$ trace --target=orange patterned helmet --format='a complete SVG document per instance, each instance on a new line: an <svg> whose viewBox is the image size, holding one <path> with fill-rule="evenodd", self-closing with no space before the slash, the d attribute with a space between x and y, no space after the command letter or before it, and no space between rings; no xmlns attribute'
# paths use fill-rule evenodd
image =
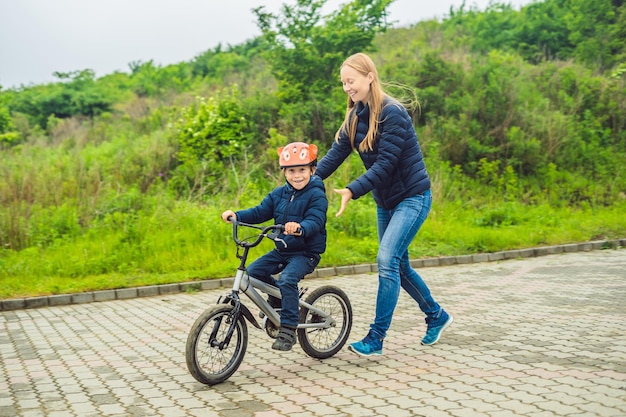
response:
<svg viewBox="0 0 626 417"><path fill-rule="evenodd" d="M281 168L304 166L310 165L311 166L315 166L317 162L317 155L318 149L316 145L312 144L308 144L301 142L293 142L278 149L279 163Z"/></svg>

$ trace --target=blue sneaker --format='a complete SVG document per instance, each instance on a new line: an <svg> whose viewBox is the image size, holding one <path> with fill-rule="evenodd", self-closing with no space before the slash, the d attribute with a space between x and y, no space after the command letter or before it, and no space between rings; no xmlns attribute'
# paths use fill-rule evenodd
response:
<svg viewBox="0 0 626 417"><path fill-rule="evenodd" d="M439 341L442 332L451 325L453 321L453 317L449 315L443 310L440 311L442 312L438 318L426 317L427 329L426 333L421 342L422 345L433 345Z"/></svg>
<svg viewBox="0 0 626 417"><path fill-rule="evenodd" d="M361 341L353 343L349 345L349 350L354 352L361 356L382 355L382 349L383 339L377 336L374 332L370 330L366 337Z"/></svg>

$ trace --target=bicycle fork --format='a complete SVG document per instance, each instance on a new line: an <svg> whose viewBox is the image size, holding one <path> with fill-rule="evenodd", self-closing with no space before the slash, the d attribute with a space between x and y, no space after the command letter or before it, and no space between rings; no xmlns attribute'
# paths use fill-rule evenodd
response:
<svg viewBox="0 0 626 417"><path fill-rule="evenodd" d="M242 314L251 324L260 329L262 328L256 320L250 311L240 300L239 293L243 282L244 286L244 294L249 286L249 279L243 270L238 269L236 275L231 294L218 299L218 304L225 303L231 304L234 308L229 312L227 321L229 326L223 341L219 342L216 338L217 333L222 324L223 317L216 323L211 334L210 342L212 347L217 347L221 350L227 348L234 333L237 322ZM259 297L258 293L254 294Z"/></svg>
<svg viewBox="0 0 626 417"><path fill-rule="evenodd" d="M228 347L236 326L240 314L241 308L240 302L237 296L237 301L233 305L234 308L230 311L227 317L227 323L230 323L226 334L223 340L219 341L216 336L222 324L224 317L220 317L218 321L216 322L212 331L209 339L211 347L216 347L222 350Z"/></svg>

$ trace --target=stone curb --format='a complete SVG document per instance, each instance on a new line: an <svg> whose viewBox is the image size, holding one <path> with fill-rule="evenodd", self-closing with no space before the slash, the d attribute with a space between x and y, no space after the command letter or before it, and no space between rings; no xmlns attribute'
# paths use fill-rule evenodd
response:
<svg viewBox="0 0 626 417"><path fill-rule="evenodd" d="M207 290L220 288L230 288L235 278L224 278L167 284L70 294L65 294L0 300L0 311L6 311L95 302L174 294L175 293ZM626 247L626 238L606 240L551 246L468 255L452 256L411 260L411 265L415 268L445 266L495 261L543 256L554 254L607 249L617 249L621 247ZM304 278L319 278L343 275L373 273L377 272L377 264L361 264L322 268L318 268Z"/></svg>

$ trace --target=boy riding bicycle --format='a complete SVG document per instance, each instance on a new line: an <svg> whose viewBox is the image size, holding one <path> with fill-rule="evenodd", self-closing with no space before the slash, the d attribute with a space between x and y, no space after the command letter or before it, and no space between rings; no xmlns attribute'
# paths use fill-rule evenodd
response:
<svg viewBox="0 0 626 417"><path fill-rule="evenodd" d="M227 210L222 213L222 220L229 222L228 218L232 216L243 223L258 224L273 219L275 224L284 224L285 230L281 237L286 244L276 242L276 247L250 264L247 269L248 275L277 286L280 290L282 301L272 297L268 300L273 307L281 309L281 321L278 335L272 346L274 350L290 351L297 340L295 332L298 324L298 283L306 275L313 272L326 248L326 216L328 205L325 188L320 178L314 176L317 160L317 145L294 142L278 149L280 167L285 175L286 184L275 188L255 207L235 212ZM276 281L272 276L279 273L281 277Z"/></svg>

